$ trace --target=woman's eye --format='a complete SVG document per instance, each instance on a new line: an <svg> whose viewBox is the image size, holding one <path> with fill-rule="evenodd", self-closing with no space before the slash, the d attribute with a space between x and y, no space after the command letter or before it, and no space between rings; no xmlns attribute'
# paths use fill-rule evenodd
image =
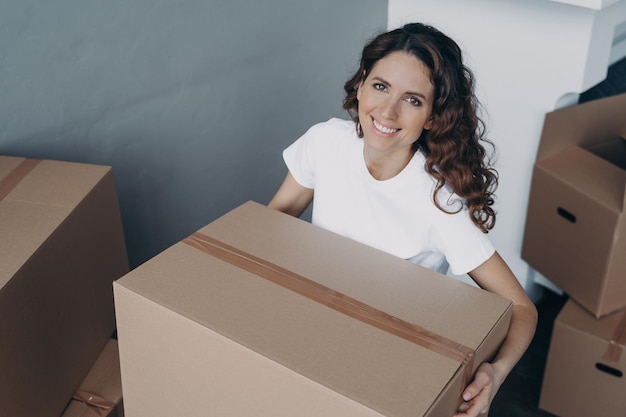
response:
<svg viewBox="0 0 626 417"><path fill-rule="evenodd" d="M386 88L387 87L383 84L379 83L374 83L373 85L374 89L380 91L384 91Z"/></svg>
<svg viewBox="0 0 626 417"><path fill-rule="evenodd" d="M407 100L411 105L417 106L421 105L421 102L415 97L411 97L407 98Z"/></svg>

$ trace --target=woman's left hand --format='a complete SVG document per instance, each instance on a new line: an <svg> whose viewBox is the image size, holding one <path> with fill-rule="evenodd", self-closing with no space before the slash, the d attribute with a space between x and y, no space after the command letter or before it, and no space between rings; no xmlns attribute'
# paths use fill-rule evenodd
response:
<svg viewBox="0 0 626 417"><path fill-rule="evenodd" d="M495 368L491 363L483 363L477 370L471 383L467 386L462 395L464 401L459 408L458 413L453 417L474 417L487 415L491 404L502 382L498 377L498 373Z"/></svg>
<svg viewBox="0 0 626 417"><path fill-rule="evenodd" d="M491 406L493 400L503 382L527 349L533 337L537 321L537 310L525 291L502 258L496 253L490 258L468 274L482 289L492 292L513 301L514 305L508 332L493 361L481 364L475 373L473 381L465 388L462 395L464 400L454 417L469 417L486 416Z"/></svg>

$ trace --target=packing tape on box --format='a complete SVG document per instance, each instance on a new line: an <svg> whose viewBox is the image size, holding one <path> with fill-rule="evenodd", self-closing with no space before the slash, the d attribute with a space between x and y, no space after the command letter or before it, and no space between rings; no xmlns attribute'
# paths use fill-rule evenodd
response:
<svg viewBox="0 0 626 417"><path fill-rule="evenodd" d="M614 332L602 359L609 362L618 363L620 360L623 349L626 345L626 310Z"/></svg>
<svg viewBox="0 0 626 417"><path fill-rule="evenodd" d="M79 390L71 397L75 400L85 403L89 408L92 411L101 417L105 417L109 415L111 410L116 407L116 403L107 399L91 393Z"/></svg>
<svg viewBox="0 0 626 417"><path fill-rule="evenodd" d="M16 167L5 177L0 180L0 201L10 193L16 185L20 183L24 177L25 177L38 165L41 160L35 159L25 159Z"/></svg>
<svg viewBox="0 0 626 417"><path fill-rule="evenodd" d="M306 297L363 322L373 326L456 361L465 367L464 372L465 387L472 376L474 361L474 350L457 342L400 319L302 276L224 243L201 233L197 232L182 241L188 245L295 292Z"/></svg>

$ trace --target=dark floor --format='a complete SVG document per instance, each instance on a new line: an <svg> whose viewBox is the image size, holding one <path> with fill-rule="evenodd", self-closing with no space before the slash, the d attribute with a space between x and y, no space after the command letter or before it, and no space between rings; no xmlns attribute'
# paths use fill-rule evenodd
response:
<svg viewBox="0 0 626 417"><path fill-rule="evenodd" d="M554 415L538 408L541 386L550 340L554 320L566 300L566 296L560 296L546 289L543 296L537 303L539 314L539 320L535 338L526 353L504 383L493 402L490 412L488 417L553 417ZM626 93L626 57L609 67L607 77L604 81L581 94L579 102L582 103L617 94Z"/></svg>
<svg viewBox="0 0 626 417"><path fill-rule="evenodd" d="M568 297L558 295L551 291L545 289L543 297L536 303L539 314L537 330L530 347L504 383L493 402L490 412L488 417L550 417L554 415L538 408L540 391L554 320Z"/></svg>
<svg viewBox="0 0 626 417"><path fill-rule="evenodd" d="M605 80L581 94L579 100L580 103L586 102L605 97L623 93L626 93L626 58L624 58L611 65L608 69L607 76Z"/></svg>

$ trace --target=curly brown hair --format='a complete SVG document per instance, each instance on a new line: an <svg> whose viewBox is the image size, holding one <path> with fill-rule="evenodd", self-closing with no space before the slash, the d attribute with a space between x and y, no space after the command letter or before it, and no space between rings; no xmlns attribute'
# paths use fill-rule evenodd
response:
<svg viewBox="0 0 626 417"><path fill-rule="evenodd" d="M410 23L400 28L380 34L368 43L363 49L359 68L344 86L346 94L343 105L355 123L359 137L363 136L358 114L357 89L380 59L395 51L404 51L416 57L430 69L431 81L435 88L432 112L432 127L421 134L413 144L413 151L421 150L426 158L425 170L437 181L433 196L433 202L441 210L449 214L439 203L437 197L440 190L446 186L465 200L472 221L485 233L494 227L496 214L493 207L498 180L498 174L491 164L491 158L484 145L495 151L495 145L485 136L485 125L478 113L480 104L474 93L474 77L470 69L464 65L461 50L455 41L433 27L419 23Z"/></svg>

